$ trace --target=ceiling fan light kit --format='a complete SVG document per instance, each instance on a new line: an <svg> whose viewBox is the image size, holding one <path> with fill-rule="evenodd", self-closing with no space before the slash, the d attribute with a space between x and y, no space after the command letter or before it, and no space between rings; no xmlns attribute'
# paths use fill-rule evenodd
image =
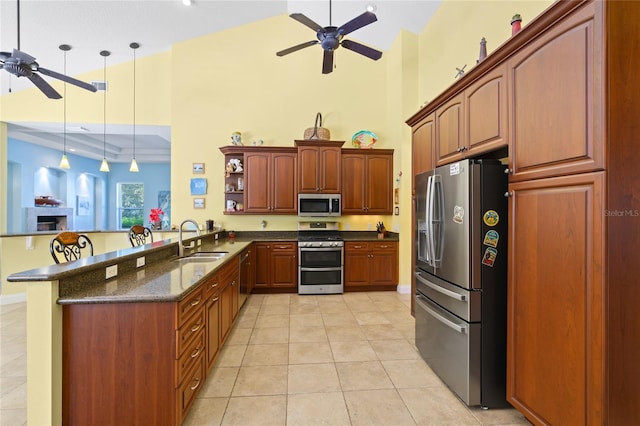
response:
<svg viewBox="0 0 640 426"><path fill-rule="evenodd" d="M302 43L283 50L276 53L277 56L284 56L310 46L317 44L321 46L324 51L323 58L322 73L327 74L333 72L334 62L334 51L341 46L356 53L360 54L373 60L379 60L382 56L382 52L351 40L343 40L344 36L358 29L377 21L377 17L373 12L368 10L360 15L339 27L331 26L331 0L329 2L329 26L323 27L303 14L299 13L294 13L289 16L315 31L318 41L314 40Z"/></svg>

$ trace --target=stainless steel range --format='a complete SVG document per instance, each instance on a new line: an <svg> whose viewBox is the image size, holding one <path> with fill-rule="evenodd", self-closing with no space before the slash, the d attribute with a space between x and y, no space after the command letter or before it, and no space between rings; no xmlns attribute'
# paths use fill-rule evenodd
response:
<svg viewBox="0 0 640 426"><path fill-rule="evenodd" d="M298 227L298 249L299 253L298 294L339 294L344 292L343 277L344 243L339 234L337 222L299 222Z"/></svg>

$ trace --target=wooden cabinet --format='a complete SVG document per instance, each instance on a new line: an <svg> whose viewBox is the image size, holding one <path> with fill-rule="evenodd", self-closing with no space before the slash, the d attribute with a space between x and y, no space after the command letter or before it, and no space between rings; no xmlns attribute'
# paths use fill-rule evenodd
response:
<svg viewBox="0 0 640 426"><path fill-rule="evenodd" d="M297 169L297 148L262 148L251 151L247 150L244 155L245 165L245 204L244 209L245 213L266 213L297 214L297 181L296 177Z"/></svg>
<svg viewBox="0 0 640 426"><path fill-rule="evenodd" d="M210 278L205 284L206 304L206 343L207 365L207 371L212 367L221 347L220 324L220 294L219 275L215 273L214 277Z"/></svg>
<svg viewBox="0 0 640 426"><path fill-rule="evenodd" d="M603 282L604 207L603 192L605 183L604 172L592 173L514 183L510 185L509 217L508 314L508 373L507 393L509 401L535 423L558 424L602 424L603 396L604 317L602 312L605 293Z"/></svg>
<svg viewBox="0 0 640 426"><path fill-rule="evenodd" d="M464 90L465 117L465 143L462 152L465 158L476 157L484 153L495 151L508 145L508 139L507 135L508 129L507 85L506 78L506 65L502 65L488 72Z"/></svg>
<svg viewBox="0 0 640 426"><path fill-rule="evenodd" d="M345 243L345 259L344 272L345 290L358 290L360 286L362 290L388 289L394 289L398 282L398 245L396 241L360 242L349 241Z"/></svg>
<svg viewBox="0 0 640 426"><path fill-rule="evenodd" d="M239 283L239 258L237 257L230 262L223 266L219 273L220 279L220 342L223 343L227 338L234 320L238 313L238 295L240 286Z"/></svg>
<svg viewBox="0 0 640 426"><path fill-rule="evenodd" d="M341 148L345 141L308 141L296 140L295 144L298 150L298 193L340 193L341 189Z"/></svg>
<svg viewBox="0 0 640 426"><path fill-rule="evenodd" d="M254 289L258 290L263 289L280 289L284 291L297 290L297 273L298 269L297 252L297 242L274 242L272 243L254 243L255 251L255 284Z"/></svg>
<svg viewBox="0 0 640 426"><path fill-rule="evenodd" d="M433 113L423 119L412 128L412 161L413 177L424 172L431 170L435 167L434 157L435 135L435 113ZM413 178L412 180L412 188L413 186Z"/></svg>
<svg viewBox="0 0 640 426"><path fill-rule="evenodd" d="M510 107L511 138L509 168L513 171L509 181L515 181L604 169L604 133L603 96L605 92L601 87L604 69L594 65L600 52L602 41L598 24L593 19L595 6L591 4L577 11L569 18L551 28L522 49L509 60L511 106Z"/></svg>
<svg viewBox="0 0 640 426"><path fill-rule="evenodd" d="M437 165L441 165L464 158L463 151L466 149L464 139L464 115L463 101L464 97L462 93L442 105L435 111L436 151Z"/></svg>
<svg viewBox="0 0 640 426"><path fill-rule="evenodd" d="M393 150L379 149L372 150L342 149L342 214L373 214L380 215L393 213Z"/></svg>

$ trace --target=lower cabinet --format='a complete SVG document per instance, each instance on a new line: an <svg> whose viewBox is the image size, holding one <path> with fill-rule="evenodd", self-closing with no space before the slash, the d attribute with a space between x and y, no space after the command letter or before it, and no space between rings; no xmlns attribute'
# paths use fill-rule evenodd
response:
<svg viewBox="0 0 640 426"><path fill-rule="evenodd" d="M62 408L63 424L181 424L203 385L207 375L238 314L238 297L239 291L238 272L238 255L179 302L137 303L72 304L63 306L63 381Z"/></svg>
<svg viewBox="0 0 640 426"><path fill-rule="evenodd" d="M271 242L269 243L254 243L255 249L255 261L256 265L254 290L267 289L280 289L284 291L297 290L297 273L298 269L297 252L297 242Z"/></svg>
<svg viewBox="0 0 640 426"><path fill-rule="evenodd" d="M394 241L358 242L349 241L345 243L345 255L344 270L345 290L357 291L361 291L386 289L390 290L395 289L398 283L398 243Z"/></svg>

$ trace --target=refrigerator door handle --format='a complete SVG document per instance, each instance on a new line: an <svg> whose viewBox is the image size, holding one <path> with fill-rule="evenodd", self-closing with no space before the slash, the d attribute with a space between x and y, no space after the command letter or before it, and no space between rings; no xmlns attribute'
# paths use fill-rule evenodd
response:
<svg viewBox="0 0 640 426"><path fill-rule="evenodd" d="M422 277L419 272L415 272L416 278L422 283L434 290L446 296L456 300L466 302L467 300L466 296L457 293L444 288L430 282Z"/></svg>
<svg viewBox="0 0 640 426"><path fill-rule="evenodd" d="M444 241L444 196L442 184L442 175L434 175L432 186L432 207L431 211L432 241L432 251L433 267L441 267ZM434 210L438 208L437 217L434 221ZM435 222L437 225L437 236L433 230Z"/></svg>
<svg viewBox="0 0 640 426"><path fill-rule="evenodd" d="M433 176L429 176L427 180L426 197L425 226L425 230L426 260L428 265L434 266L433 262L432 251L432 235L433 229L431 225L431 217L433 196L432 187L433 180Z"/></svg>
<svg viewBox="0 0 640 426"><path fill-rule="evenodd" d="M462 334L467 334L467 328L463 326L459 326L459 325L449 320L435 311L423 302L422 301L423 297L419 295L416 295L416 302L419 306L421 308L443 324L458 332Z"/></svg>

